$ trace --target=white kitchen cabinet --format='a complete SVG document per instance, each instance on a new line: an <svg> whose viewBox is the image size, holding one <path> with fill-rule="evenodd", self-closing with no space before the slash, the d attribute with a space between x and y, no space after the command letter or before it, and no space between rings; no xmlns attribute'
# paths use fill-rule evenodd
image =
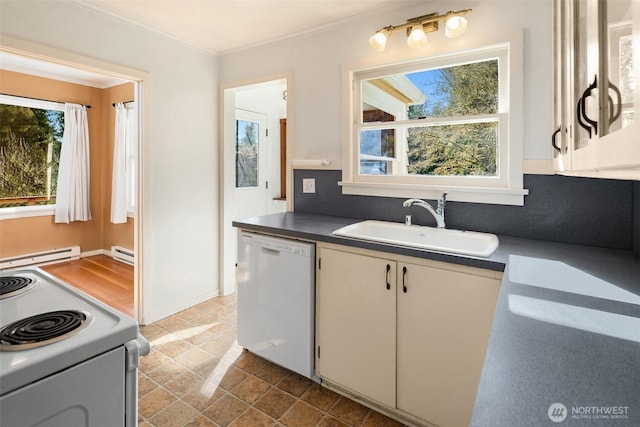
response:
<svg viewBox="0 0 640 427"><path fill-rule="evenodd" d="M635 82L640 81L640 2L632 0L554 0L554 75L555 127L552 140L554 155L554 167L557 172L585 176L627 179L640 179L640 147L637 137L640 133L640 120L634 117L635 105L640 105L640 90L635 87Z"/></svg>
<svg viewBox="0 0 640 427"><path fill-rule="evenodd" d="M397 328L397 408L403 411L440 426L468 426L470 422L491 327L500 285L499 275L492 271L460 269L448 264L438 263L437 267L405 263L398 263Z"/></svg>
<svg viewBox="0 0 640 427"><path fill-rule="evenodd" d="M416 424L447 426L465 426L469 424L489 336L502 274L498 272L318 242L317 248L316 303L316 373L326 386L351 395L377 408Z"/></svg>
<svg viewBox="0 0 640 427"><path fill-rule="evenodd" d="M316 355L316 375L330 380L335 384L349 391L359 393L376 402L391 407L395 406L395 373L396 365L395 342L396 314L395 261L320 247L318 260L321 273L317 275L317 298L316 302L317 324L316 344L318 348Z"/></svg>

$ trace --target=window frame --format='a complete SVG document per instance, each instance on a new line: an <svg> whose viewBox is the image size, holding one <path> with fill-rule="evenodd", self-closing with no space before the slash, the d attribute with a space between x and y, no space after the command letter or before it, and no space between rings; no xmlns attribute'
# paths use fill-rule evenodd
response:
<svg viewBox="0 0 640 427"><path fill-rule="evenodd" d="M433 55L406 57L408 53L396 55L393 61L375 57L343 65L343 108L346 118L343 128L343 175L341 184L343 194L391 197L415 197L435 199L444 191L449 191L448 200L513 205L523 205L528 190L523 188L523 69L522 30L512 30L505 33L482 37L465 37L463 43L453 45L445 40L438 42ZM439 68L494 58L499 59L500 101L498 114L491 114L499 121L499 177L426 176L406 175L359 175L359 131L362 127L361 81L379 76L430 68ZM417 123L412 121L382 122L376 125L366 124L365 128L388 128L391 123L397 129ZM439 123L470 120L470 116L455 118L429 118L419 120L424 123ZM396 142L396 150L401 145Z"/></svg>
<svg viewBox="0 0 640 427"><path fill-rule="evenodd" d="M0 220L4 220L22 218L41 216L51 216L55 215L55 203L48 205L29 206L11 207L0 207ZM17 95L12 95L0 94L0 102L1 104L55 111L60 111L64 112L65 107L64 103L28 98Z"/></svg>
<svg viewBox="0 0 640 427"><path fill-rule="evenodd" d="M127 127L128 137L126 141L126 155L128 166L128 173L126 178L127 192L127 218L135 218L137 194L138 168L139 127L139 118L138 109L136 101L124 103L127 114Z"/></svg>

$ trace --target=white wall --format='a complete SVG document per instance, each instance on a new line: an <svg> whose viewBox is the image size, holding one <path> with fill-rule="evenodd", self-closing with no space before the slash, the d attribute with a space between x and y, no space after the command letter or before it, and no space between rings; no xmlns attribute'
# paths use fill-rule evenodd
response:
<svg viewBox="0 0 640 427"><path fill-rule="evenodd" d="M294 159L337 159L333 166L340 167L342 121L346 119L341 111L342 81L341 67L347 62L364 62L393 61L401 58L429 56L437 45L446 44L462 49L466 40L485 36L500 29L523 28L524 39L524 159L550 159L552 154L549 141L552 130L552 28L550 0L482 0L478 1L445 1L430 3L418 7L380 11L332 28L327 31L221 56L219 81L223 84L278 73L291 72L294 80L288 90L291 109L295 115L288 119L293 131L292 146ZM374 31L385 26L403 23L409 18L435 12L442 13L471 7L473 11L468 17L468 32L459 39L447 39L441 29L438 33L428 35L429 44L420 50L408 50L402 31L394 32L384 53L375 52L367 43Z"/></svg>
<svg viewBox="0 0 640 427"><path fill-rule="evenodd" d="M215 58L172 40L63 1L21 1L1 2L0 33L36 43L145 71L150 74L151 94L147 112L149 134L145 136L145 160L143 218L144 233L143 274L145 305L144 321L150 322L204 299L217 291L218 271L218 227L219 217L217 123L218 82L224 85L292 72L292 79L288 89L290 139L292 159L333 159L332 167L340 167L342 120L342 64L354 61L392 61L404 55L427 56L439 42L463 47L465 38L482 36L499 28L519 27L524 29L524 74L525 159L551 159L549 143L552 123L551 65L551 0L494 0L430 2L420 7L382 10L323 32L299 37ZM442 31L430 36L430 44L421 50L408 52L402 34L393 34L385 53L377 53L368 46L367 40L374 31L386 25L402 23L408 18L434 12L442 12L472 7L467 34L460 39L446 40Z"/></svg>
<svg viewBox="0 0 640 427"><path fill-rule="evenodd" d="M23 1L2 2L0 18L1 34L79 55L146 71L150 77L144 87L151 90L148 103L143 104L147 133L144 137L144 155L142 220L143 232L142 272L144 307L143 322L151 322L215 295L218 289L218 208L217 87L217 59L209 55L173 40L96 13L90 9L62 1Z"/></svg>

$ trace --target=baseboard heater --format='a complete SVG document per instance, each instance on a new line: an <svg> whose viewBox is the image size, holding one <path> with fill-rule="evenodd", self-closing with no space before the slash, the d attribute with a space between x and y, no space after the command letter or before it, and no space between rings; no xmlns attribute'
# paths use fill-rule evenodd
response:
<svg viewBox="0 0 640 427"><path fill-rule="evenodd" d="M42 265L65 261L76 260L80 258L80 246L71 246L73 247L62 248L22 255L0 259L0 270L9 268L13 268L31 265Z"/></svg>
<svg viewBox="0 0 640 427"><path fill-rule="evenodd" d="M135 258L135 251L119 246L112 246L111 251L111 255L115 260L129 264L134 266Z"/></svg>

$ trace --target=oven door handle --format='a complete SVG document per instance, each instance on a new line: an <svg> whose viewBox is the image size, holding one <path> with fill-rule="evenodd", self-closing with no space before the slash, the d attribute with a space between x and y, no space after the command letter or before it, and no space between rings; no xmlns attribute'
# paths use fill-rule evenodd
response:
<svg viewBox="0 0 640 427"><path fill-rule="evenodd" d="M149 342L145 338L138 334L137 339L129 341L124 344L125 348L125 427L136 427L138 416L138 374L137 369L139 365L139 357L149 354L150 348Z"/></svg>
<svg viewBox="0 0 640 427"><path fill-rule="evenodd" d="M148 341L142 336L139 333L136 339L125 343L126 353L125 367L127 372L138 368L139 363L139 358L142 356L148 355L150 351L150 345Z"/></svg>

